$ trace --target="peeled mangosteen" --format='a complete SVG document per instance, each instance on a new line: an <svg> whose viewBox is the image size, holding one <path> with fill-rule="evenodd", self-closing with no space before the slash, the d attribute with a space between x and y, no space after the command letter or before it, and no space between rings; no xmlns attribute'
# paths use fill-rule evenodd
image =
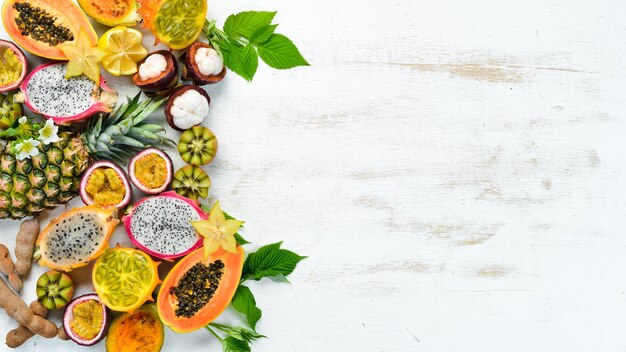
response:
<svg viewBox="0 0 626 352"><path fill-rule="evenodd" d="M181 55L180 59L183 64L182 73L182 80L187 81L192 81L197 85L203 85L216 83L222 80L226 74L226 68L220 55L211 45L200 42L196 42L189 47L188 51Z"/></svg>
<svg viewBox="0 0 626 352"><path fill-rule="evenodd" d="M174 129L182 132L201 123L208 114L210 106L210 98L205 90L195 85L186 85L178 87L174 90L168 99L165 111L166 118L169 125Z"/></svg>
<svg viewBox="0 0 626 352"><path fill-rule="evenodd" d="M138 66L138 72L133 75L133 82L147 95L155 95L167 96L178 83L178 64L176 59L170 51L164 50L160 50L149 54Z"/></svg>

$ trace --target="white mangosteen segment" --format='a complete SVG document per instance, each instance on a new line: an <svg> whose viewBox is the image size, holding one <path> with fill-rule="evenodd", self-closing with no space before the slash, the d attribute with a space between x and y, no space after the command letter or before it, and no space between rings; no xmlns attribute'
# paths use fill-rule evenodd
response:
<svg viewBox="0 0 626 352"><path fill-rule="evenodd" d="M63 328L70 339L80 345L85 346L91 346L96 344L102 340L105 336L108 328L109 318L109 313L107 308L100 299L97 294L86 294L73 299L66 307L63 317ZM102 310L103 317L99 333L94 337L90 339L84 339L76 334L72 328L72 322L74 318L73 309L76 305L91 300L93 300L98 302Z"/></svg>
<svg viewBox="0 0 626 352"><path fill-rule="evenodd" d="M146 80L157 77L162 74L166 70L167 66L167 62L164 56L157 53L158 54L153 54L147 57L145 61L140 65L139 70L139 75L142 80Z"/></svg>
<svg viewBox="0 0 626 352"><path fill-rule="evenodd" d="M173 174L173 166L172 162L170 158L166 153L159 149L155 147L149 147L140 152L130 159L128 166L128 175L131 183L137 188L144 193L149 194L158 194L162 192L168 188L172 180ZM153 153L161 156L164 160L166 165L167 173L166 180L162 186L154 189L151 189L142 184L137 178L135 174L135 166L137 161L143 157Z"/></svg>
<svg viewBox="0 0 626 352"><path fill-rule="evenodd" d="M212 48L202 47L197 50L194 58L199 71L203 75L209 76L218 75L222 71L224 66L222 57Z"/></svg>
<svg viewBox="0 0 626 352"><path fill-rule="evenodd" d="M174 124L179 128L185 130L201 123L208 114L210 109L208 100L195 89L189 89L174 99L172 107L170 109Z"/></svg>
<svg viewBox="0 0 626 352"><path fill-rule="evenodd" d="M89 178L94 171L99 168L112 168L122 181L125 191L124 197L120 203L115 205L119 209L123 208L129 204L132 194L131 184L125 172L117 165L109 161L99 161L90 166L83 174L80 182L79 191L81 199L85 205L90 205L94 203L94 199L86 190Z"/></svg>

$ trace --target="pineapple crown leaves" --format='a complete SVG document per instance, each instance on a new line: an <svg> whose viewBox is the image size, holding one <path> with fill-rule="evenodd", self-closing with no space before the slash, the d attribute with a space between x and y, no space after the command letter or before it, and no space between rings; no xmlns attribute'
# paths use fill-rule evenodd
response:
<svg viewBox="0 0 626 352"><path fill-rule="evenodd" d="M174 144L174 142L164 136L165 130L162 126L144 122L150 115L164 103L165 99L140 99L141 92L120 106L111 114L101 114L88 122L83 138L91 154L97 159L108 159L123 164L135 154L146 147L161 144Z"/></svg>

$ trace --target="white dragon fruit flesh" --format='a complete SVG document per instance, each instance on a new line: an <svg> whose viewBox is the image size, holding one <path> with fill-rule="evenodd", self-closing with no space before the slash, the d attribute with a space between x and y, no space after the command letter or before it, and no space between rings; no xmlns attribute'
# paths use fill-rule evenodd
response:
<svg viewBox="0 0 626 352"><path fill-rule="evenodd" d="M196 201L180 196L173 191L169 191L156 196L144 198L135 204L130 214L124 217L123 221L128 235L134 246L155 257L166 260L172 260L187 254L201 246L202 240L192 225L190 221L207 220L207 215L198 206Z"/></svg>
<svg viewBox="0 0 626 352"><path fill-rule="evenodd" d="M84 75L65 79L67 64L63 62L57 62L38 66L26 77L20 87L21 91L16 98L24 102L31 111L42 115L58 124L65 125L75 121L83 120L99 112L111 112L117 103L118 94L107 86L102 78L98 84Z"/></svg>

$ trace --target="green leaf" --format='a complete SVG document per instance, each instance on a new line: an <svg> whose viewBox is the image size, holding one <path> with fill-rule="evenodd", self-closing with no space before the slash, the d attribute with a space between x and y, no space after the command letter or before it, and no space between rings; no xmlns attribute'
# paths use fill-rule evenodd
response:
<svg viewBox="0 0 626 352"><path fill-rule="evenodd" d="M224 62L229 69L241 76L246 80L251 81L258 67L258 56L256 51L252 45L248 44L245 47L239 44L223 41L218 43L220 43L220 47L223 54Z"/></svg>
<svg viewBox="0 0 626 352"><path fill-rule="evenodd" d="M250 352L251 350L250 346L249 345L247 341L237 339L231 336L229 336L221 341L222 343L223 351L226 352Z"/></svg>
<svg viewBox="0 0 626 352"><path fill-rule="evenodd" d="M291 282L282 274L278 274L278 275L267 277L271 280L277 283L286 283L291 284Z"/></svg>
<svg viewBox="0 0 626 352"><path fill-rule="evenodd" d="M263 27L270 25L276 13L277 12L257 11L247 11L245 12L241 12L237 14L230 15L225 22L224 27L224 32L231 36L242 36L249 39L253 32Z"/></svg>
<svg viewBox="0 0 626 352"><path fill-rule="evenodd" d="M288 250L280 248L282 242L267 245L262 247L257 251L248 255L244 264L242 275L244 280L250 278L258 281L262 278L275 276L281 274L286 277L294 271L297 265L301 260L307 258Z"/></svg>
<svg viewBox="0 0 626 352"><path fill-rule="evenodd" d="M268 41L258 46L258 54L265 63L271 67L278 69L287 69L299 66L308 66L309 64L304 58L291 40L282 34L273 34Z"/></svg>
<svg viewBox="0 0 626 352"><path fill-rule="evenodd" d="M274 33L278 25L274 24L275 25L270 25L260 28L253 32L249 38L249 42L255 44L261 44L267 42Z"/></svg>
<svg viewBox="0 0 626 352"><path fill-rule="evenodd" d="M232 327L216 323L211 323L210 326L214 327L237 339L245 341L250 343L259 339L260 338L266 338L266 336L259 334L255 331L241 327Z"/></svg>
<svg viewBox="0 0 626 352"><path fill-rule="evenodd" d="M249 326L253 329L256 329L256 325L258 321L262 315L262 311L256 306L256 302L254 297L251 291L247 286L239 285L231 302L234 308L245 315Z"/></svg>
<svg viewBox="0 0 626 352"><path fill-rule="evenodd" d="M234 236L238 245L243 246L243 245L251 243L242 237L239 233L235 233L235 235Z"/></svg>

